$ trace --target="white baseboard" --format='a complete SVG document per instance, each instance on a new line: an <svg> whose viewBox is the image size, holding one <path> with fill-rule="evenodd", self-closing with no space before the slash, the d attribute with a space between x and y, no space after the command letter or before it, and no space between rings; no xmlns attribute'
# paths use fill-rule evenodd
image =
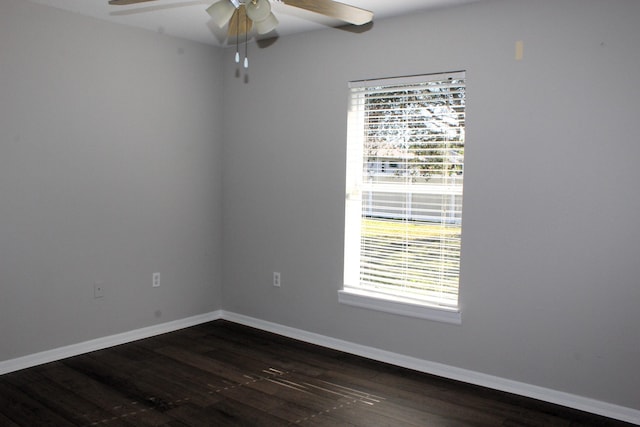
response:
<svg viewBox="0 0 640 427"><path fill-rule="evenodd" d="M212 312L164 323L92 340L58 348L4 361L0 361L0 375L11 372L35 366L94 351L150 337L219 319L222 317L222 310Z"/></svg>
<svg viewBox="0 0 640 427"><path fill-rule="evenodd" d="M615 419L640 425L640 410L638 410L567 393L494 376L402 355L325 336L265 321L230 312L222 311L222 318L226 320L329 348L426 373L519 395Z"/></svg>
<svg viewBox="0 0 640 427"><path fill-rule="evenodd" d="M222 310L212 312L84 342L0 362L0 375L54 361L166 333L215 320L222 319L314 344L406 368L451 379L536 399L640 425L640 410L629 408L571 394L455 367L411 357L349 342Z"/></svg>

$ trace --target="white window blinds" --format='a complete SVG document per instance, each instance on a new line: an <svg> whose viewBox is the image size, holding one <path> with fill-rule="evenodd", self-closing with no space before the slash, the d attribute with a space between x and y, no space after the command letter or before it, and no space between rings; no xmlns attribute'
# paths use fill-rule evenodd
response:
<svg viewBox="0 0 640 427"><path fill-rule="evenodd" d="M447 73L350 83L350 108L349 112L345 254L345 290L366 291L382 298L398 299L457 310L460 262L465 127L465 72Z"/></svg>

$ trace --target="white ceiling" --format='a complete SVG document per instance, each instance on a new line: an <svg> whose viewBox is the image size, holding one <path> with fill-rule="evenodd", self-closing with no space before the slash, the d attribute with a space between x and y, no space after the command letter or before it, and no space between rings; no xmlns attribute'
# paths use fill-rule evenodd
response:
<svg viewBox="0 0 640 427"><path fill-rule="evenodd" d="M217 0L159 0L126 6L110 6L107 0L29 0L35 3L53 7L111 22L140 28L213 45L227 46L226 29L219 29L211 20L205 9ZM419 11L431 10L477 2L483 0L342 0L342 2L374 12L374 20ZM280 36L341 25L341 22L329 19L316 14L272 1L272 10L280 22L278 28L266 37Z"/></svg>

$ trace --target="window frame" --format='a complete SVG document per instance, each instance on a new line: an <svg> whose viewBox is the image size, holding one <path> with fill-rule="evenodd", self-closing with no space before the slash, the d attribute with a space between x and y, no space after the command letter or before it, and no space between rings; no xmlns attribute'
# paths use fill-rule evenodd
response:
<svg viewBox="0 0 640 427"><path fill-rule="evenodd" d="M455 306L443 305L404 295L386 294L369 290L360 284L361 226L363 209L362 202L362 178L365 159L363 154L365 142L363 129L364 117L364 109L353 106L358 96L353 94L355 89L383 87L398 84L406 84L431 82L454 77L463 80L466 89L466 71L452 72L349 82L349 102L347 144L347 165L345 213L344 278L342 289L338 293L339 303L352 306L419 318L454 324L461 324L462 320L460 304L460 275L458 269L457 302ZM409 190L400 194L410 194Z"/></svg>

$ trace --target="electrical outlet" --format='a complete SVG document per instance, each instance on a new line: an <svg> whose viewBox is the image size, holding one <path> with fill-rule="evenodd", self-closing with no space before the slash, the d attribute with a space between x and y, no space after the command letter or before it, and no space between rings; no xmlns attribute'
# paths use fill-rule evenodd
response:
<svg viewBox="0 0 640 427"><path fill-rule="evenodd" d="M96 281L95 283L94 281L94 298L100 298L104 297L104 282L100 281Z"/></svg>
<svg viewBox="0 0 640 427"><path fill-rule="evenodd" d="M154 287L159 287L160 285L160 273L158 272L154 273L153 272L152 285Z"/></svg>
<svg viewBox="0 0 640 427"><path fill-rule="evenodd" d="M276 287L280 287L281 285L281 276L280 272L273 272L273 286Z"/></svg>

